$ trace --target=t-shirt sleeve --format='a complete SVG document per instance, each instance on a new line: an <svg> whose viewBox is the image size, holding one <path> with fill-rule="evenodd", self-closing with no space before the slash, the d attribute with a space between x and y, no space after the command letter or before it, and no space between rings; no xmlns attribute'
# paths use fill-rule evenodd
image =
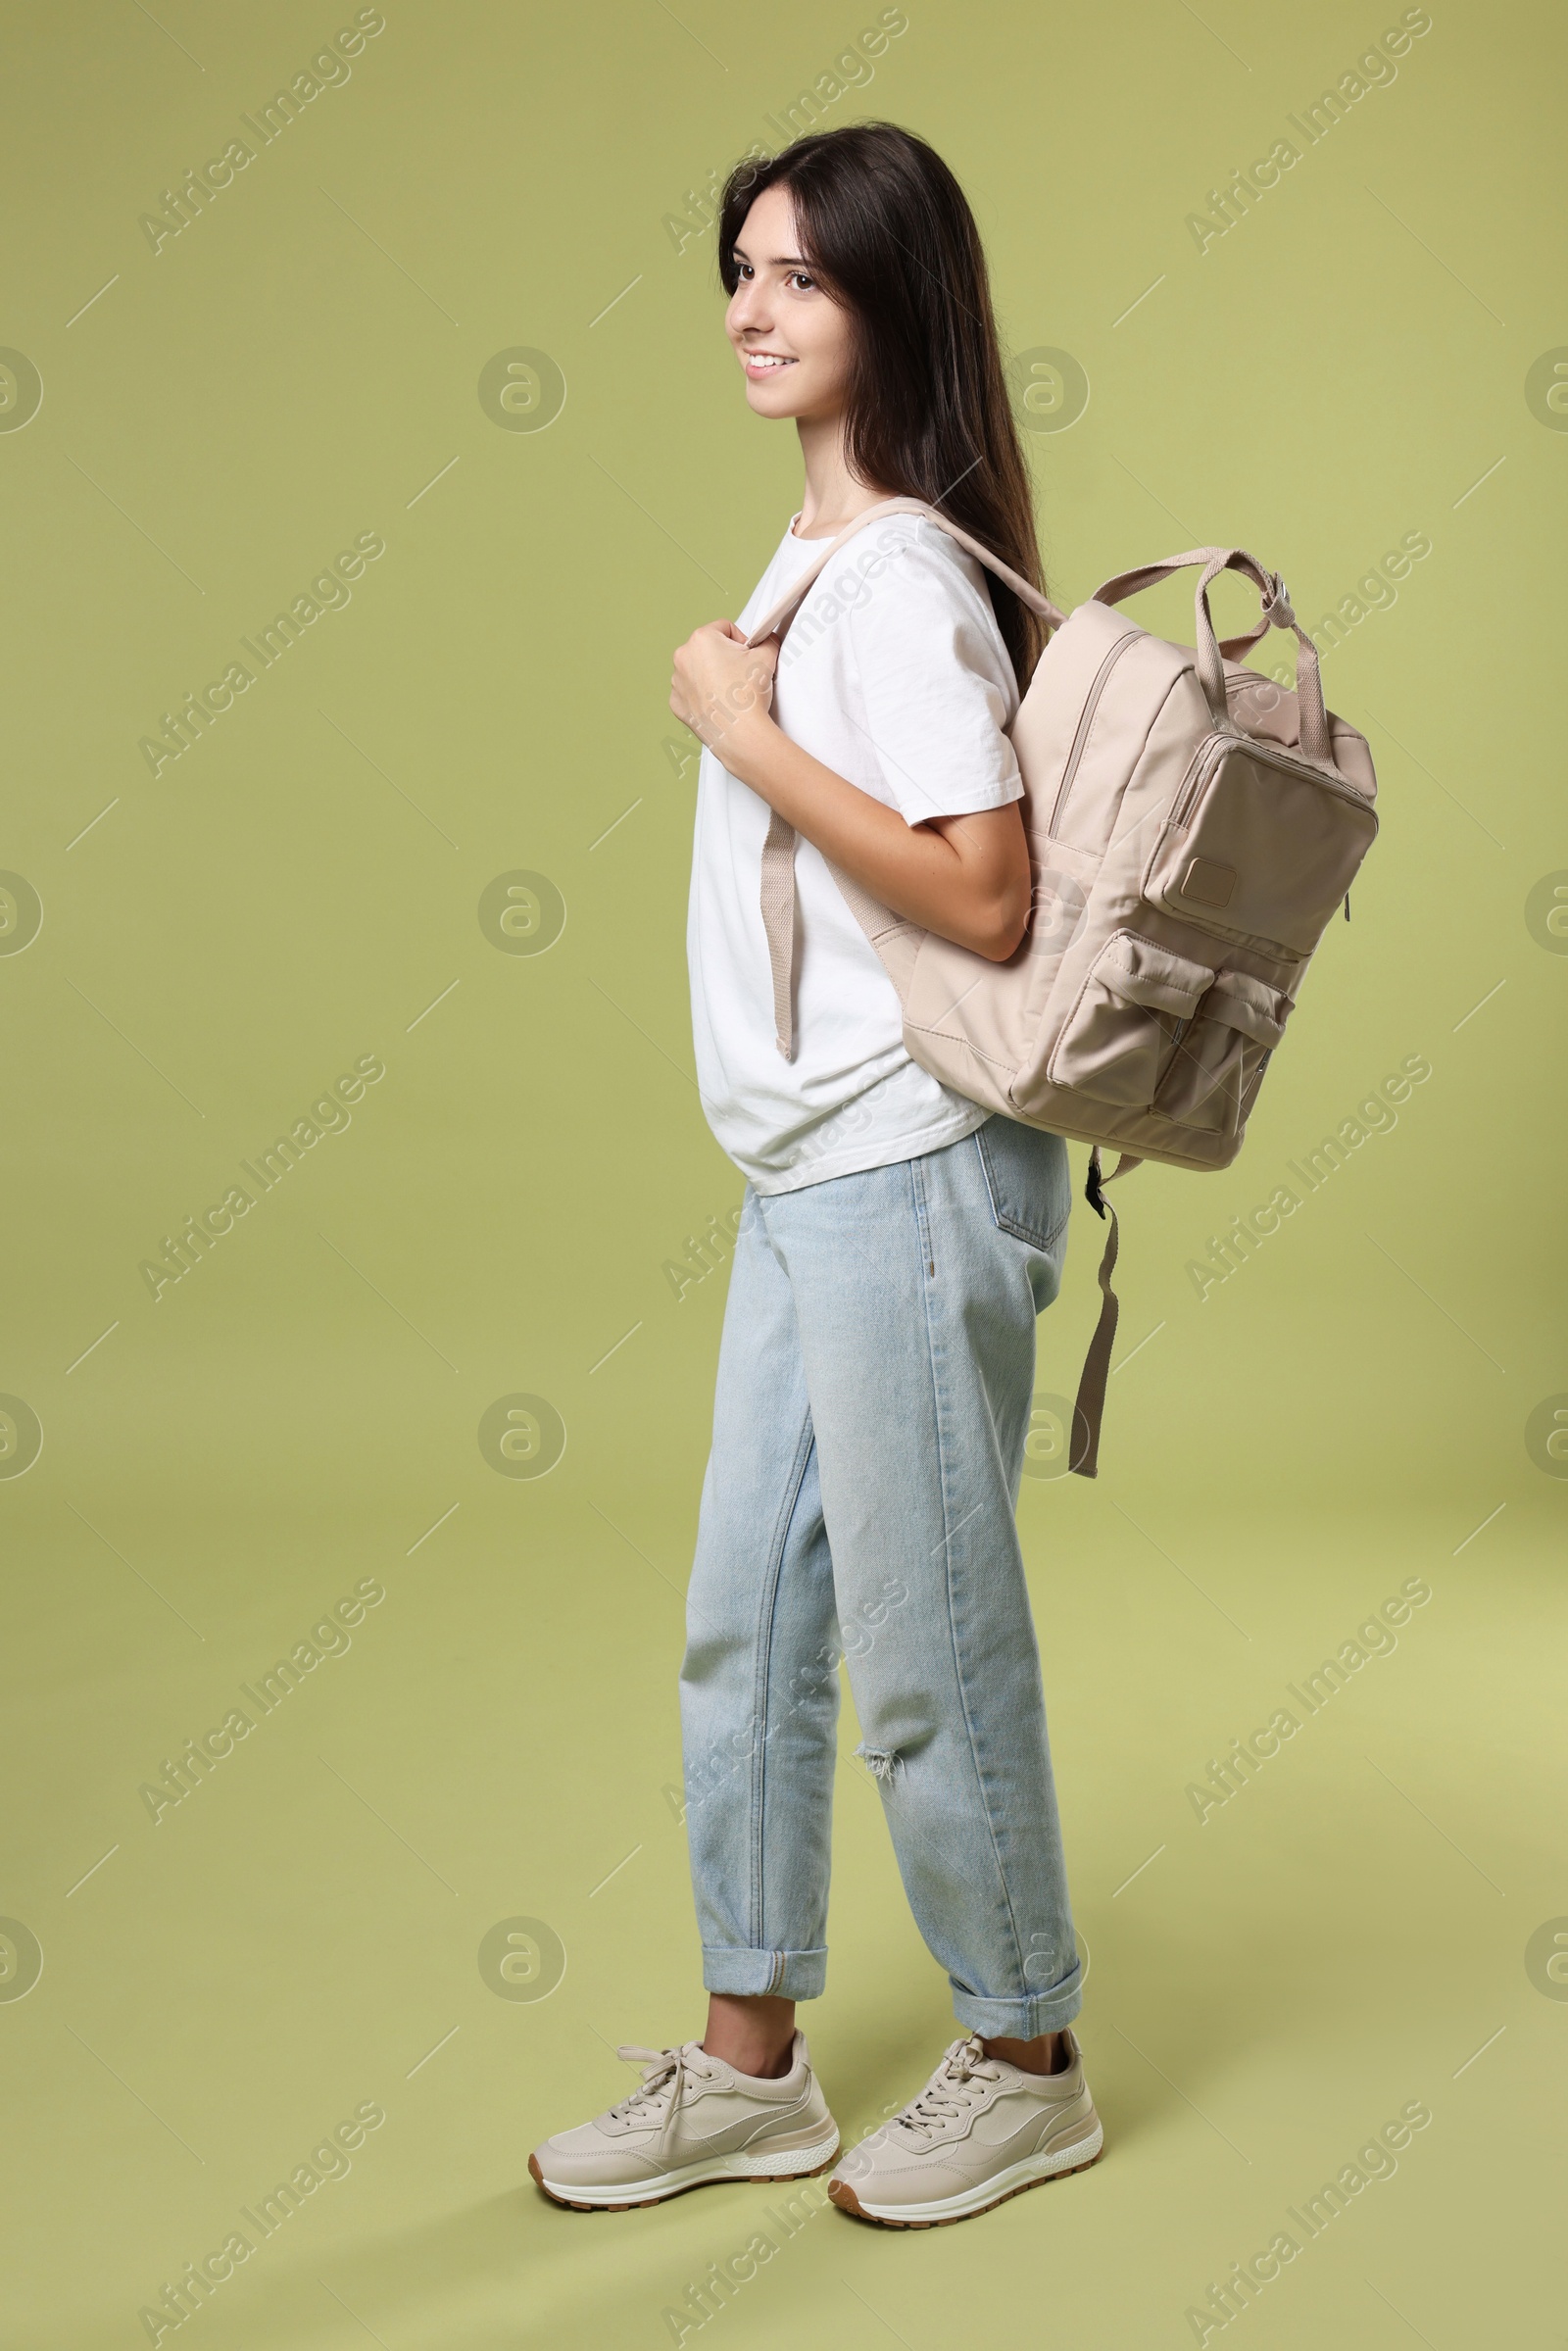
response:
<svg viewBox="0 0 1568 2351"><path fill-rule="evenodd" d="M1023 797L1016 756L1004 731L1017 708L1016 686L985 588L966 576L972 565L916 542L889 559L887 569L848 611L847 620L868 736L890 801L909 824L1000 807Z"/></svg>

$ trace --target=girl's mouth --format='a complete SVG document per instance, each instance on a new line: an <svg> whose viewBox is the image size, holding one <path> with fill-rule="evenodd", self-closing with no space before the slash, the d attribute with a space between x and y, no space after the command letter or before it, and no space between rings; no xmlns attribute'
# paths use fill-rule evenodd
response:
<svg viewBox="0 0 1568 2351"><path fill-rule="evenodd" d="M749 351L743 354L743 365L748 375L759 379L766 375L780 371L798 363L792 358L768 353Z"/></svg>

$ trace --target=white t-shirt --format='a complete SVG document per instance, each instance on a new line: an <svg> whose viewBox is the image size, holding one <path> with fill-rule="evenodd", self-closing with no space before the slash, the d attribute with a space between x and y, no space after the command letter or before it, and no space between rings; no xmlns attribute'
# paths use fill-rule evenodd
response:
<svg viewBox="0 0 1568 2351"><path fill-rule="evenodd" d="M759 892L769 807L706 749L701 758L687 939L700 1097L715 1138L760 1194L773 1195L933 1151L976 1130L989 1113L919 1069L904 1049L898 995L817 851L802 838L796 848L795 1056L786 1062L776 1045L770 965ZM866 526L827 565L784 636L772 710L783 732L831 769L914 823L1000 807L1023 796L1016 759L1005 732L1017 711L1017 686L979 565L938 528L904 514ZM792 523L737 622L748 630L820 553L820 543L795 538Z"/></svg>

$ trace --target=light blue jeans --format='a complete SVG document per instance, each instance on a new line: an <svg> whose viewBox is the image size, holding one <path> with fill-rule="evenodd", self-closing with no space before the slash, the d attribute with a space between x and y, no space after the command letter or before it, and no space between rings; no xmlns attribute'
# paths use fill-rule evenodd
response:
<svg viewBox="0 0 1568 2351"><path fill-rule="evenodd" d="M688 1837L708 1990L808 1999L824 1991L839 1656L846 1656L866 1764L879 1788L906 1891L926 1945L949 1975L958 2023L985 2035L1031 2037L1068 2023L1081 2001L1036 1643L1013 1514L1033 1396L1036 1316L1057 1295L1071 1196L1065 1144L999 1117L962 1141L920 1157L764 1199L748 1190L733 1262L719 1361L713 1445L705 1483L681 1681Z"/></svg>

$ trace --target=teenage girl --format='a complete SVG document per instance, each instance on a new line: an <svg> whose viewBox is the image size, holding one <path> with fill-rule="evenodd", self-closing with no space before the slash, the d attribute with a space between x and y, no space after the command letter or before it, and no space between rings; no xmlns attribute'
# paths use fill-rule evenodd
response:
<svg viewBox="0 0 1568 2351"><path fill-rule="evenodd" d="M1040 619L940 529L905 513L865 525L827 564L783 636L749 650L744 639L849 522L889 498L917 499L947 514L1031 584L1042 582L1028 481L1008 405L980 239L960 186L929 145L891 124L865 124L809 136L729 178L718 230L728 334L754 415L796 424L805 471L801 504L739 621L701 626L675 654L671 710L703 741L688 942L701 1099L716 1139L749 1179L725 1316L681 1680L688 1835L710 2009L704 2038L641 2057L644 2085L603 2116L543 2142L529 2168L549 2196L579 2209L642 2206L712 2179L776 2180L829 2169L840 2148L794 2009L823 1992L839 1656L843 1656L910 1908L950 1984L959 2032L919 2096L833 2170L831 2200L859 2217L903 2227L964 2218L1098 2156L1102 2138L1070 2025L1081 1999L1036 1646L1013 1513L1033 1395L1036 1317L1058 1291L1071 1193L1063 1141L986 1112L909 1060L896 993L835 876L921 927L1002 962L1023 943L1033 889L1009 727L1044 641ZM780 995L763 907L763 850L774 814L798 835L793 952Z"/></svg>

